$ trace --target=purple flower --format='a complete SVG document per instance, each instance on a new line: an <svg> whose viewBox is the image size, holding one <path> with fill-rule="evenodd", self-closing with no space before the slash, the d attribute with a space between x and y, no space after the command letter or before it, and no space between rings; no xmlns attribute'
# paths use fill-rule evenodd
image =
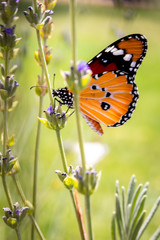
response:
<svg viewBox="0 0 160 240"><path fill-rule="evenodd" d="M87 61L80 61L78 64L77 69L79 72L84 71L86 71L90 69L87 63L85 62Z"/></svg>
<svg viewBox="0 0 160 240"><path fill-rule="evenodd" d="M49 115L53 114L53 109L51 104L48 109L46 111Z"/></svg>
<svg viewBox="0 0 160 240"><path fill-rule="evenodd" d="M18 214L20 213L19 209L16 209L16 214L20 215Z"/></svg>
<svg viewBox="0 0 160 240"><path fill-rule="evenodd" d="M13 28L5 28L4 31L7 35L12 35L14 33Z"/></svg>

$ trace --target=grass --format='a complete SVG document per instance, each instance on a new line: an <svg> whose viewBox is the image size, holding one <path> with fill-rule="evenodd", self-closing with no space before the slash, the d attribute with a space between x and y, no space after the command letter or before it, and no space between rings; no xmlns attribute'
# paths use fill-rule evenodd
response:
<svg viewBox="0 0 160 240"><path fill-rule="evenodd" d="M92 198L92 210L95 239L110 239L110 225L112 213L114 209L114 192L116 179L120 179L120 184L127 186L127 185L132 174L136 174L138 181L143 183L149 180L150 184L149 196L146 207L148 212L160 193L160 186L159 188L160 176L159 172L160 166L160 152L159 148L160 138L160 123L159 125L160 113L159 109L160 101L159 97L160 91L160 77L159 67L160 57L159 52L160 26L159 24L160 14L159 10L145 10L131 9L135 12L135 17L129 20L124 17L127 9L118 9L102 7L79 6L77 17L77 48L78 58L88 60L112 42L116 40L115 30L120 30L126 34L135 33L140 33L145 34L148 40L148 52L144 61L137 74L136 81L139 88L140 98L132 118L124 126L117 128L111 128L103 127L105 134L101 137L93 132L83 120L84 134L85 141L100 142L108 145L110 150L108 155L100 162L95 166L98 171L102 170L102 176L99 188ZM33 161L38 105L38 100L34 93L30 88L35 83L39 69L33 58L33 53L37 48L34 30L28 27L28 24L24 20L18 22L17 30L22 37L21 46L21 57L16 61L20 62L20 69L17 76L20 85L17 96L20 102L15 111L10 114L10 122L9 131L16 134L16 145L13 153L18 156L21 168L19 176L25 191L27 198L31 200ZM39 184L38 221L47 239L65 240L72 239L80 239L76 222L68 192L63 187L54 173L55 169L62 169L55 133L42 127L42 133L39 168ZM54 17L55 31L49 43L53 48L53 59L49 68L51 79L55 72L56 76L55 88L64 86L59 70L67 70L69 66L71 57L71 53L69 29L69 14L67 6L57 6ZM75 162L76 158L72 150L72 143L77 142L77 136L74 115L68 121L66 128L61 132L66 145L70 142L71 148L67 153L69 165L77 166ZM148 239L158 226L159 223L160 211L159 211L142 239ZM1 223L0 230L2 239L7 240L12 238L14 233ZM29 230L30 232L29 220L25 220L25 225L21 226L21 231L23 235L23 239L30 239ZM1 189L0 204L0 217L4 216L3 215L2 207L7 207L4 195ZM44 109L48 108L49 102L47 95L44 104ZM14 201L18 201L16 192L13 188L13 195Z"/></svg>

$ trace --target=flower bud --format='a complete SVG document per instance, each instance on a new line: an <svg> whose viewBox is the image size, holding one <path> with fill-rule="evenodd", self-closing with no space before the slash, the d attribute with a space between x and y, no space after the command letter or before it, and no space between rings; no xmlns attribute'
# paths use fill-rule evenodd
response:
<svg viewBox="0 0 160 240"><path fill-rule="evenodd" d="M65 71L63 74L64 79L66 82L69 88L73 93L82 91L88 84L88 83L90 80L92 73L88 65L85 61L79 61L79 63L78 61L75 69L75 67L71 65L70 70L70 72Z"/></svg>
<svg viewBox="0 0 160 240"><path fill-rule="evenodd" d="M57 2L57 0L50 0L52 1L48 1L47 9L53 9L55 6Z"/></svg>
<svg viewBox="0 0 160 240"><path fill-rule="evenodd" d="M12 150L8 149L5 156L1 156L0 161L0 172L2 172L1 166L3 166L3 169L6 174L11 174L11 170L12 170L17 161L17 157L16 159L12 154L11 156L11 151ZM2 163L3 160L3 165Z"/></svg>
<svg viewBox="0 0 160 240"><path fill-rule="evenodd" d="M44 39L47 39L51 37L51 33L53 29L53 22L51 20L46 24L44 25L40 32L41 33L41 37Z"/></svg>
<svg viewBox="0 0 160 240"><path fill-rule="evenodd" d="M5 216L3 216L3 219L6 224L10 227L14 229L20 224L23 219L26 215L29 209L28 207L21 207L20 209L19 204L17 201L14 205L13 203L13 211L8 208L3 208Z"/></svg>
<svg viewBox="0 0 160 240"><path fill-rule="evenodd" d="M61 181L62 183L63 181L63 183L67 189L72 190L70 189L76 188L78 187L78 183L76 179L75 177L74 179L74 176L68 173L68 174L64 172L62 172L58 170L55 171L55 172L58 176Z"/></svg>
<svg viewBox="0 0 160 240"><path fill-rule="evenodd" d="M86 188L88 189L89 193L89 194L93 194L93 192L97 189L101 174L102 173L97 173L94 168L93 170L92 168L88 170L84 173L82 168L81 167L77 167L79 168L76 168L74 176L78 181L78 185L77 189L80 193L85 194L86 192Z"/></svg>
<svg viewBox="0 0 160 240"><path fill-rule="evenodd" d="M5 69L3 64L0 64L1 69L1 73L4 78L5 75Z"/></svg>
<svg viewBox="0 0 160 240"><path fill-rule="evenodd" d="M0 79L0 89L4 89L4 85L2 81Z"/></svg>
<svg viewBox="0 0 160 240"><path fill-rule="evenodd" d="M55 107L53 111L53 109L51 105L50 105L48 109L44 111L45 115L46 115L46 119L43 118L39 118L39 119L44 125L50 129L57 130L59 129L60 130L65 127L69 115L65 113L62 109L60 105Z"/></svg>

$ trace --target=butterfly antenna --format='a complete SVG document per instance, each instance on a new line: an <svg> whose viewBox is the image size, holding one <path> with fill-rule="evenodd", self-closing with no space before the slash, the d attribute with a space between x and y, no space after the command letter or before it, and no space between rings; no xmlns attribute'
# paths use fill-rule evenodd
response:
<svg viewBox="0 0 160 240"><path fill-rule="evenodd" d="M55 82L55 78L56 74L54 72L53 77L53 90L54 88L55 83L54 85Z"/></svg>

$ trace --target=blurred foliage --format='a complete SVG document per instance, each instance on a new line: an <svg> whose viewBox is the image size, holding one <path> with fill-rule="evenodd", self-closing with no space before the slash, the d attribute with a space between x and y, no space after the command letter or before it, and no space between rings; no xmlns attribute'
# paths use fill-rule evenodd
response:
<svg viewBox="0 0 160 240"><path fill-rule="evenodd" d="M110 150L109 154L103 158L96 167L98 171L103 170L101 180L97 191L92 198L93 224L95 235L95 239L110 239L111 235L110 230L110 226L112 214L114 207L114 188L116 179L126 186L133 172L140 182L150 181L150 187L149 196L146 209L150 209L153 204L160 193L159 183L160 179L159 173L160 157L159 143L160 141L160 126L159 122L160 116L159 106L160 84L159 77L160 73L159 66L160 59L159 50L160 28L160 11L151 9L121 8L102 7L98 6L95 7L79 5L77 9L77 35L78 57L80 59L89 60L101 50L121 36L133 33L138 33L145 34L148 40L149 47L147 55L142 65L137 74L136 81L139 88L140 98L132 118L125 125L118 128L108 128L104 127L104 134L101 138L93 132L83 120L84 132L85 141L99 142L108 145ZM20 19L16 28L18 37L22 37L20 44L20 53L16 60L19 67L17 78L20 84L16 98L20 101L14 112L10 113L9 118L9 131L11 136L15 132L15 139L16 143L13 154L19 158L21 170L19 176L25 191L27 198L31 200L33 160L38 108L38 100L33 91L29 88L34 85L35 81L40 70L38 65L34 62L34 52L37 48L37 44L34 31L28 25L21 13L22 10L26 10L28 2L22 1L26 4L19 9ZM74 239L80 239L77 225L69 196L67 191L59 181L54 171L62 168L55 135L45 127L42 127L42 133L39 168L38 209L38 221L47 239L65 240ZM69 9L67 5L57 5L53 19L55 29L52 37L49 41L49 46L53 46L53 58L49 67L51 79L54 73L56 74L54 88L63 87L64 83L60 74L60 70L65 70L69 68L71 56L69 25ZM74 152L74 144L77 140L76 127L74 121L74 114L69 119L66 127L62 132L63 137L69 164L76 166L78 159ZM159 212L142 239L148 239L159 225ZM8 240L13 238L13 232L8 230L1 222L0 227L1 239ZM25 219L25 223L21 228L22 236L24 240L29 239L30 235L29 219ZM0 203L0 217L4 216L3 215L2 207L6 207L6 201L1 188ZM10 186L13 190L14 202L18 200L16 191L11 180L10 180ZM47 109L50 103L47 96L44 102L44 109Z"/></svg>

